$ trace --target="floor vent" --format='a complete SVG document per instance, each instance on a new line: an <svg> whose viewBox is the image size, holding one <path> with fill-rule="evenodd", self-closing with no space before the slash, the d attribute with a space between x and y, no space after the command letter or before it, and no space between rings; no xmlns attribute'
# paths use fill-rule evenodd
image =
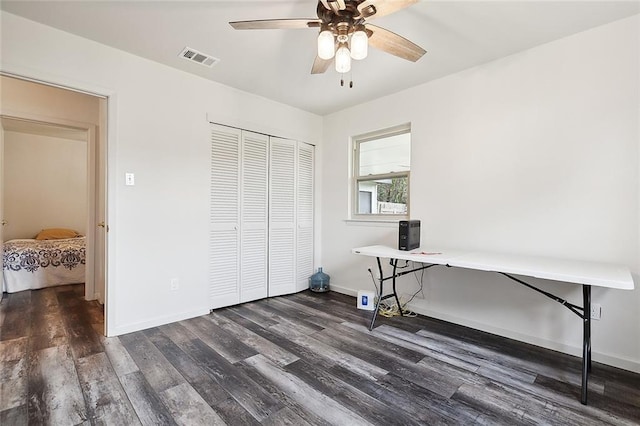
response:
<svg viewBox="0 0 640 426"><path fill-rule="evenodd" d="M181 58L209 67L211 67L220 61L219 59L190 48L186 46L179 55Z"/></svg>

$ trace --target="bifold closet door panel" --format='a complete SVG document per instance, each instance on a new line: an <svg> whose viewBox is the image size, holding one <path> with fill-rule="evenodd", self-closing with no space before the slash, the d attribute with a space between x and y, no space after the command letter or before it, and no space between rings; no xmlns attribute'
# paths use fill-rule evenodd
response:
<svg viewBox="0 0 640 426"><path fill-rule="evenodd" d="M219 125L211 124L211 206L210 229L210 307L214 309L267 297L293 293L308 288L308 278L313 272L313 234L314 146Z"/></svg>
<svg viewBox="0 0 640 426"><path fill-rule="evenodd" d="M267 297L268 293L267 279L268 243L268 201L269 136L243 131L242 138L241 185L240 189L241 199L240 283L240 303Z"/></svg>
<svg viewBox="0 0 640 426"><path fill-rule="evenodd" d="M297 268L296 291L301 291L308 288L308 278L313 274L314 270L313 258L314 252L314 178L314 146L302 142L298 142L297 157L297 165L296 169L297 175L297 190L296 209L297 231L296 252L297 260L296 264Z"/></svg>
<svg viewBox="0 0 640 426"><path fill-rule="evenodd" d="M240 245L240 182L241 130L211 124L211 171L210 194L210 228L209 243L210 265L209 293L210 305L212 309L239 303L240 299L239 287L240 283L239 273Z"/></svg>
<svg viewBox="0 0 640 426"><path fill-rule="evenodd" d="M297 142L289 140L271 137L270 142L270 150L269 209L269 296L276 296L295 292L296 286L296 159L296 150Z"/></svg>

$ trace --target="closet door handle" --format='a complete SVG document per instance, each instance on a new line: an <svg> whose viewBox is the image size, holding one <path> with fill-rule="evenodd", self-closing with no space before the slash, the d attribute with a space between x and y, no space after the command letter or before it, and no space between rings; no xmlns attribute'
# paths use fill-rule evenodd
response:
<svg viewBox="0 0 640 426"><path fill-rule="evenodd" d="M4 226L8 224L9 223L5 220L2 220L1 223L2 226Z"/></svg>

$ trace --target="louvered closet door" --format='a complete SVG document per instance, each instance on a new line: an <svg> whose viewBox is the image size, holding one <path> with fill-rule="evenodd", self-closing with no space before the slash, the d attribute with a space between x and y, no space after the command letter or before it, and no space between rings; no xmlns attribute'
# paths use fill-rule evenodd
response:
<svg viewBox="0 0 640 426"><path fill-rule="evenodd" d="M295 292L296 274L295 218L296 212L295 206L296 192L295 182L296 178L296 141L271 137L270 142L270 162L269 209L270 213L269 228L269 296L275 296Z"/></svg>
<svg viewBox="0 0 640 426"><path fill-rule="evenodd" d="M241 130L211 124L211 182L210 205L210 305L212 309L239 303L240 299L239 284L239 277L240 241L239 235L240 209L240 164Z"/></svg>
<svg viewBox="0 0 640 426"><path fill-rule="evenodd" d="M240 278L240 303L267 297L267 259L268 237L268 158L269 136L243 131L242 136L242 163L241 207Z"/></svg>
<svg viewBox="0 0 640 426"><path fill-rule="evenodd" d="M299 141L297 153L297 198L296 203L297 235L296 242L297 270L296 291L300 291L308 288L308 277L313 274L313 261L314 225L313 221L314 205L314 146Z"/></svg>

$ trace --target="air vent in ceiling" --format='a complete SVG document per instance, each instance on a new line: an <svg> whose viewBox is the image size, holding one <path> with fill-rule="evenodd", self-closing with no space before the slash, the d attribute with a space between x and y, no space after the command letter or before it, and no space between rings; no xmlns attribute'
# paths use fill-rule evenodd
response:
<svg viewBox="0 0 640 426"><path fill-rule="evenodd" d="M190 48L186 46L179 55L181 58L209 67L211 67L220 61L219 59Z"/></svg>

